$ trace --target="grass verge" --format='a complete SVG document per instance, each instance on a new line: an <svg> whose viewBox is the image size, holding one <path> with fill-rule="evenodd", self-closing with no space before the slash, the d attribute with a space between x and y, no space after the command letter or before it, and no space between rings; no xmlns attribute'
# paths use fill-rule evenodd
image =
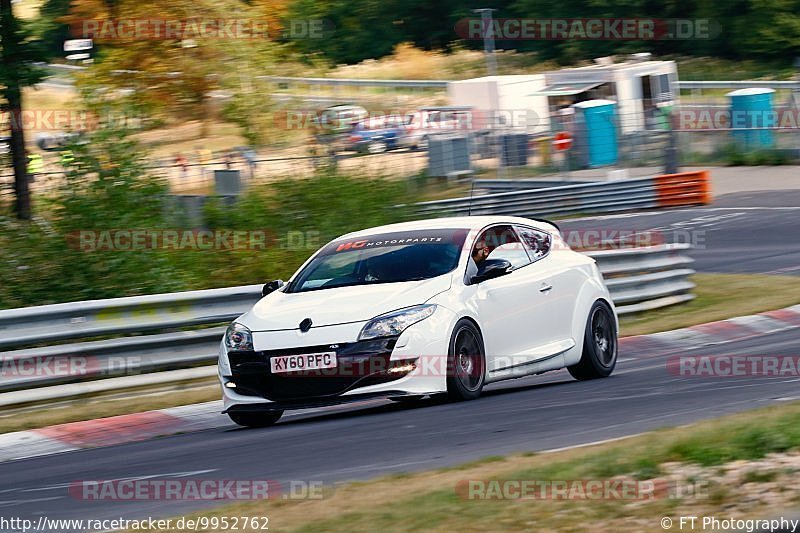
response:
<svg viewBox="0 0 800 533"><path fill-rule="evenodd" d="M777 309L800 303L800 285L796 277L756 274L695 274L689 279L698 285L692 292L696 295L695 299L687 303L651 311L635 316L621 317L620 326L620 334L624 336L647 334L674 329Z"/></svg>
<svg viewBox="0 0 800 533"><path fill-rule="evenodd" d="M606 480L620 476L632 479L663 479L662 464L678 462L715 469L732 461L760 459L771 453L783 453L800 448L800 402L751 411L679 428L660 430L606 444L545 454L522 454L470 463L459 467L415 474L397 474L369 482L350 483L327 493L323 499L262 501L233 504L207 510L196 516L269 516L271 529L303 531L414 531L423 528L427 531L457 531L540 530L574 531L590 526L593 531L658 531L660 517L729 513L744 494L737 487L713 486L704 493L640 501L622 500L484 500L466 499L455 488L466 480ZM753 513L774 512L756 504L745 511Z"/></svg>

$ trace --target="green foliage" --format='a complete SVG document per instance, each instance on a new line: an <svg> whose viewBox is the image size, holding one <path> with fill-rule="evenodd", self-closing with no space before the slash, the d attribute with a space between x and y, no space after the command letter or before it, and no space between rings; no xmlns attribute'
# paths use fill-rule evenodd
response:
<svg viewBox="0 0 800 533"><path fill-rule="evenodd" d="M406 217L406 210L393 205L409 202L405 183L328 173L302 179L288 179L250 189L233 206L218 199L210 199L203 210L205 228L221 231L264 231L266 246L235 249L92 249L80 243L94 242L99 232L118 230L152 230L193 229L186 224L180 225L182 214L175 211L168 199L166 184L147 170L143 154L122 129L107 125L92 135L88 143L71 146L76 158L67 174L67 181L38 210L48 215L27 223L0 215L0 298L0 308L256 283L271 279L287 279L310 254L335 236L358 229L399 221Z"/></svg>
<svg viewBox="0 0 800 533"><path fill-rule="evenodd" d="M40 43L34 40L31 36L30 28L16 19L10 9L6 9L4 0L3 7L0 11L0 91L5 97L7 91L14 91L21 87L34 85L43 79L43 71L34 65L35 62L43 60L44 56ZM0 109L6 110L4 104ZM10 1L7 6L10 8Z"/></svg>
<svg viewBox="0 0 800 533"><path fill-rule="evenodd" d="M42 43L42 49L47 58L53 60L63 58L65 54L63 47L63 41L74 38L70 32L69 26L60 20L63 17L69 13L71 0L45 0L39 10L39 17L35 20L31 22L31 30Z"/></svg>
<svg viewBox="0 0 800 533"><path fill-rule="evenodd" d="M483 45L481 40L460 41L461 37L454 28L460 19L478 17L471 9L482 7L495 7L494 18L559 19L619 18L630 19L638 18L659 20L680 19L686 21L702 19L710 21L708 34L703 27L689 39L657 39L645 41L608 40L532 40L496 41L497 49L537 52L540 58L555 60L563 64L609 55L649 51L659 56L674 54L742 59L768 60L782 67L791 64L795 56L800 55L800 0L732 0L721 2L706 0L690 3L667 0L620 0L613 2L602 0L501 0L487 5L483 2L448 0L437 2L391 0L380 2L374 0L353 4L344 0L294 0L289 6L288 19L324 19L331 28L320 38L298 38L292 42L304 53L321 55L333 63L352 63L388 55L397 44L407 41L422 49L448 49L457 43L479 50Z"/></svg>
<svg viewBox="0 0 800 533"><path fill-rule="evenodd" d="M180 289L180 280L163 254L156 250L145 250L134 252L106 251L88 251L81 248L81 235L96 235L99 231L119 229L163 228L165 223L163 200L166 190L165 184L147 172L143 155L127 137L123 129L103 128L89 137L89 143L70 146L76 158L67 172L64 185L39 207L49 215L29 223L0 218L3 230L0 240L0 275L6 282L0 288L0 303L4 307L26 306L35 304L171 291Z"/></svg>
<svg viewBox="0 0 800 533"><path fill-rule="evenodd" d="M731 166L754 166L777 165L785 165L791 163L791 157L786 151L775 149L746 149L734 143L732 143L723 147L721 151L722 158L724 162Z"/></svg>
<svg viewBox="0 0 800 533"><path fill-rule="evenodd" d="M407 218L407 210L396 205L407 203L409 194L404 183L358 176L345 176L327 172L321 172L313 177L280 180L265 187L250 188L232 208L218 200L207 203L204 210L205 225L214 230L237 230L266 231L268 245L266 250L242 250L208 253L198 251L176 254L175 261L179 261L197 275L192 285L205 282L205 286L222 286L276 279L287 279L306 258L318 248L339 235L369 227L401 221Z"/></svg>

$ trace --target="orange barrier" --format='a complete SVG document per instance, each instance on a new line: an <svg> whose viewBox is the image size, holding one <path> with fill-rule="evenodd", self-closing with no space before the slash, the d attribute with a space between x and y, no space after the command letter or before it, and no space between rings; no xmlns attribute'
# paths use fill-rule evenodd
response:
<svg viewBox="0 0 800 533"><path fill-rule="evenodd" d="M660 207L665 207L689 205L710 204L712 199L709 170L689 172L656 176L654 180L658 205Z"/></svg>

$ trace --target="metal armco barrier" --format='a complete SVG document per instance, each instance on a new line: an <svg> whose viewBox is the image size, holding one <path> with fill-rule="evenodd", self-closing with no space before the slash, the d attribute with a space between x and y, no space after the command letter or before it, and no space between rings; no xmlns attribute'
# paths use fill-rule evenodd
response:
<svg viewBox="0 0 800 533"><path fill-rule="evenodd" d="M260 297L262 285L251 285L204 290L65 303L0 311L0 348L71 339L144 332L149 330L164 329L219 323L233 319Z"/></svg>
<svg viewBox="0 0 800 533"><path fill-rule="evenodd" d="M3 346L13 348L59 340L95 337L99 335L114 336L110 339L11 350L0 354L0 406L68 397L100 390L114 390L115 384L128 387L214 376L212 364L216 361L218 348L225 326L133 336L127 334L230 321L248 309L260 298L261 284L238 287L70 303L0 311L0 330ZM686 301L693 297L689 292L694 286L686 277L695 271L687 268L693 261L684 253L691 247L687 244L667 244L640 248L626 248L584 252L596 260L620 314L633 313Z"/></svg>
<svg viewBox="0 0 800 533"><path fill-rule="evenodd" d="M696 285L688 280L688 276L696 272L688 267L694 261L684 253L692 247L688 244L681 243L635 248L626 248L585 252L596 260L619 314L635 313L688 301L695 297L688 292Z"/></svg>
<svg viewBox="0 0 800 533"><path fill-rule="evenodd" d="M659 202L659 206L665 207L700 204L706 205L711 203L710 177L708 170L704 171L661 175L654 178Z"/></svg>
<svg viewBox="0 0 800 533"><path fill-rule="evenodd" d="M548 188L580 184L582 181L568 181L564 179L552 179L524 178L522 179L474 179L472 183L475 190L484 191L488 193L495 193ZM596 183L592 180L586 180L585 183Z"/></svg>
<svg viewBox="0 0 800 533"><path fill-rule="evenodd" d="M513 191L442 200L415 203L416 213L423 217L469 215L510 215L536 217L590 213L605 213L639 209L706 204L711 203L710 180L708 170L643 178L617 180Z"/></svg>

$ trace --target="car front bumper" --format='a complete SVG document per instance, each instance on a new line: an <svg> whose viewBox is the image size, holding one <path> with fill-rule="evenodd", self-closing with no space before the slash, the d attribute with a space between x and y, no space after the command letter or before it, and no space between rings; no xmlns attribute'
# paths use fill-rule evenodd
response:
<svg viewBox="0 0 800 533"><path fill-rule="evenodd" d="M220 344L219 378L222 386L225 412L289 409L298 409L356 401L366 398L432 394L446 391L445 370L451 315L442 309L429 318L411 326L398 337L340 343L334 343L247 352L226 352L224 344ZM270 366L270 358L276 356L330 352L337 354L337 368L331 369L272 374Z"/></svg>

